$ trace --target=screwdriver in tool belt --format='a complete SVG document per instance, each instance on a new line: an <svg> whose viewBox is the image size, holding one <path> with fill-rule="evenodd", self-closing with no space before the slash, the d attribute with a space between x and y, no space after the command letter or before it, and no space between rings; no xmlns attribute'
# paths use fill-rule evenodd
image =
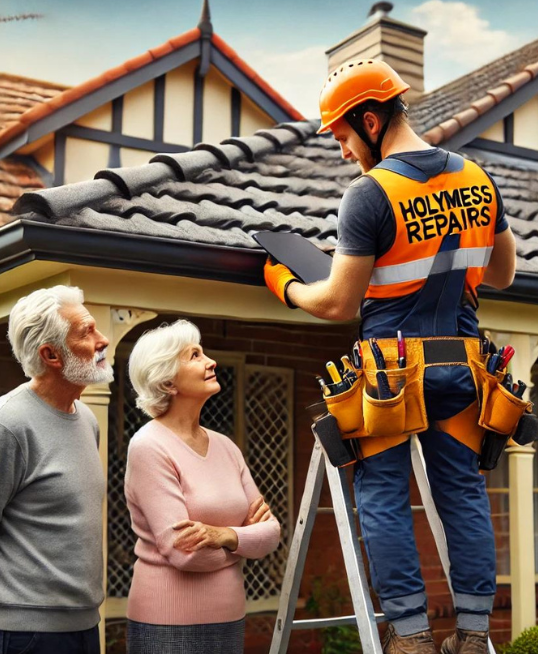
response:
<svg viewBox="0 0 538 654"><path fill-rule="evenodd" d="M326 363L326 368L331 378L334 383L339 383L343 380L342 379L338 370L335 364L331 361L330 361Z"/></svg>
<svg viewBox="0 0 538 654"><path fill-rule="evenodd" d="M323 395L326 396L331 395L330 390L327 386L324 379L321 376L317 375L316 378L320 386Z"/></svg>
<svg viewBox="0 0 538 654"><path fill-rule="evenodd" d="M342 379L350 388L357 379L357 375L354 369L348 356L344 355L341 360L343 367Z"/></svg>
<svg viewBox="0 0 538 654"><path fill-rule="evenodd" d="M356 342L353 346L353 352L352 350L354 365L357 370L363 369L362 368L362 352L361 348L360 343Z"/></svg>
<svg viewBox="0 0 538 654"><path fill-rule="evenodd" d="M333 382L329 387L331 395L336 395L344 392L350 388L349 384L342 380L342 378L334 362L331 361L326 363L326 367Z"/></svg>

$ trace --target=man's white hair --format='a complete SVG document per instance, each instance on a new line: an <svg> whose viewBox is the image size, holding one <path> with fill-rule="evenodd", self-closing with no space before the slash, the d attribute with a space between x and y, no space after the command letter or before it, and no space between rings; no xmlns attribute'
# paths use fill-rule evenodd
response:
<svg viewBox="0 0 538 654"><path fill-rule="evenodd" d="M43 374L46 369L44 364L39 355L39 347L47 343L64 351L66 347L66 339L70 326L69 321L60 315L60 311L65 307L84 303L84 294L79 288L59 285L48 289L40 289L18 300L10 313L8 329L8 336L14 355L21 365L26 376L30 378Z"/></svg>
<svg viewBox="0 0 538 654"><path fill-rule="evenodd" d="M154 418L164 414L168 410L171 398L168 385L176 376L180 366L179 355L190 344L199 344L201 340L200 330L188 320L179 320L170 325L166 324L147 332L136 342L129 359L129 376L133 387L137 394L136 405L149 416Z"/></svg>

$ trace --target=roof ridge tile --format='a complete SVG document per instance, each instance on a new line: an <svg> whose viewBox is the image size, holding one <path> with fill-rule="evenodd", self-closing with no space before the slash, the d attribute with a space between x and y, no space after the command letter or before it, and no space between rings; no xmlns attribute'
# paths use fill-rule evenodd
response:
<svg viewBox="0 0 538 654"><path fill-rule="evenodd" d="M317 126L314 126L311 121L302 120L304 121L285 122L276 125L275 128L284 129L291 131L299 137L302 144L310 137L314 135L317 130Z"/></svg>
<svg viewBox="0 0 538 654"><path fill-rule="evenodd" d="M295 145L303 139L294 131L286 129L282 127L274 127L276 128L257 130L254 135L262 136L272 141L276 145L279 150L291 145Z"/></svg>
<svg viewBox="0 0 538 654"><path fill-rule="evenodd" d="M214 154L222 165L226 168L230 169L235 166L236 163L246 158L246 154L244 150L235 143L227 143L223 142L219 145L215 145L202 142L193 147L193 151L208 151Z"/></svg>
<svg viewBox="0 0 538 654"><path fill-rule="evenodd" d="M160 163L164 163L170 166L180 181L192 181L199 173L208 168L213 168L220 167L220 161L214 153L207 150L200 150L174 154L164 153L158 154L151 159L150 163L156 162Z"/></svg>
<svg viewBox="0 0 538 654"><path fill-rule="evenodd" d="M141 194L145 188L154 184L158 184L175 177L173 168L168 164L161 162L154 162L138 166L118 168L110 169L112 168L103 169L97 172L94 179L105 179L114 183L119 191L125 198L130 199Z"/></svg>
<svg viewBox="0 0 538 654"><path fill-rule="evenodd" d="M60 217L77 212L93 202L104 201L117 194L117 186L109 180L102 179L81 182L45 189L41 191L24 193L17 201L13 207L12 212L19 215L31 212L41 213L48 218Z"/></svg>
<svg viewBox="0 0 538 654"><path fill-rule="evenodd" d="M275 153L277 149L273 140L261 135L253 135L255 136L243 137L231 137L222 141L221 144L232 144L242 149L246 155L248 163L254 163L256 159L270 153Z"/></svg>

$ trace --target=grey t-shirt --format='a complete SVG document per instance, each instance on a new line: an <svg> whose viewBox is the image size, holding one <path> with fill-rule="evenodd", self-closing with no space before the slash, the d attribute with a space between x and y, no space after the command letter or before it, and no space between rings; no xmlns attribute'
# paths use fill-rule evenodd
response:
<svg viewBox="0 0 538 654"><path fill-rule="evenodd" d="M98 424L91 410L81 402L75 401L76 413L70 414L56 410L38 397L27 385L23 384L0 399L0 630L53 632L85 630L95 626L99 620L98 608L103 600L102 519L102 503L104 495L104 480L98 452Z"/></svg>

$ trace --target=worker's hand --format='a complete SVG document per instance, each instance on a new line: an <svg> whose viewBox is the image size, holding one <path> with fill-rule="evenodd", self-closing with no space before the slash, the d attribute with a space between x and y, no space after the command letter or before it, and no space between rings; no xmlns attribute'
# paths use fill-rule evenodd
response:
<svg viewBox="0 0 538 654"><path fill-rule="evenodd" d="M217 549L225 547L232 551L238 548L238 538L236 533L233 529L226 527L217 527L199 522L190 520L183 520L173 525L173 529L179 532L178 536L175 540L173 546L175 549L189 552L194 552L206 547Z"/></svg>
<svg viewBox="0 0 538 654"><path fill-rule="evenodd" d="M243 523L243 526L247 526L269 520L272 516L269 506L265 503L264 499L261 495L251 503L246 517Z"/></svg>
<svg viewBox="0 0 538 654"><path fill-rule="evenodd" d="M274 265L269 257L264 267L264 272L265 282L270 291L282 302L290 308L297 308L288 298L286 292L289 285L294 282L303 283L284 265L278 263Z"/></svg>

